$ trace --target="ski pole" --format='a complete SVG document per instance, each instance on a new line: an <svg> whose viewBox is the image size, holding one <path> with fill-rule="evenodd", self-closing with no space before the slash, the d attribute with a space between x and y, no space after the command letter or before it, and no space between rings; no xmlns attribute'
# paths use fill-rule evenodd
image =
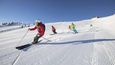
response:
<svg viewBox="0 0 115 65"><path fill-rule="evenodd" d="M12 64L13 65L15 65L18 60L19 59L22 52L22 50L14 60ZM28 31L26 31L26 32L19 42L20 44L26 35L27 35Z"/></svg>
<svg viewBox="0 0 115 65"><path fill-rule="evenodd" d="M19 42L20 43L21 43L23 39L24 39L28 32L28 29L26 32Z"/></svg>

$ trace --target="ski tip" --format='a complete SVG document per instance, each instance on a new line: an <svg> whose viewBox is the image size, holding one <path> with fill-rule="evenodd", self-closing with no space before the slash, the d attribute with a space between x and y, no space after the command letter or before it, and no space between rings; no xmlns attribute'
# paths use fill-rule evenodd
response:
<svg viewBox="0 0 115 65"><path fill-rule="evenodd" d="M30 46L32 45L30 44L25 44L27 45L17 46L16 49L21 50Z"/></svg>

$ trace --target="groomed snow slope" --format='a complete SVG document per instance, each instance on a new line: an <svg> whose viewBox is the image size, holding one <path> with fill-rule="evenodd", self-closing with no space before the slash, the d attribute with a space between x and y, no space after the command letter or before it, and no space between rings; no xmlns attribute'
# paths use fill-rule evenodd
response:
<svg viewBox="0 0 115 65"><path fill-rule="evenodd" d="M0 33L3 32L5 32L17 29L21 28L21 26L19 25L16 25L12 26L8 26L0 27Z"/></svg>
<svg viewBox="0 0 115 65"><path fill-rule="evenodd" d="M52 23L46 24L46 34L43 36L46 38L52 41L50 42L48 42L44 39L42 38L43 41L39 44L38 45L34 45L22 51L15 49L16 46L23 45L28 43L31 42L36 33L35 31L28 32L28 33L24 39L23 38L22 42L19 42L24 35L27 31L28 28L25 28L12 31L6 32L0 34L0 65L115 65L115 35L115 31L113 28L115 27L113 23L115 23L115 15L110 16L101 18L94 19L84 20L80 22L75 22L77 26L78 34L75 34L69 30L68 29L68 25L71 23L64 22L56 23ZM50 35L52 34L51 29L51 25L54 25L57 29L58 34L54 35ZM90 25L91 24L94 26L90 27ZM45 43L46 41L47 43Z"/></svg>

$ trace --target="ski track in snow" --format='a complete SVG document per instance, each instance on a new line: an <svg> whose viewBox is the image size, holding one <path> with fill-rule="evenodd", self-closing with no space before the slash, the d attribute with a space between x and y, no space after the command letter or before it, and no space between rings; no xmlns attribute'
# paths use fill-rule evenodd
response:
<svg viewBox="0 0 115 65"><path fill-rule="evenodd" d="M52 41L47 43L45 42L48 41L42 38L43 40L40 44L34 45L33 45L26 50L27 51L21 50L23 51L15 49L15 47L21 45L26 44L32 41L34 39L32 39L35 35L37 33L30 32L26 35L28 36L24 38L20 44L19 42L21 38L22 38L25 33L27 29L27 28L17 30L6 32L0 34L0 65L115 65L115 43L115 36L112 34L108 32L108 30L102 28L98 26L99 27L93 26L95 27L91 27L87 26L91 23L87 23L86 27L80 28L78 27L80 32L77 34L72 33L74 32L58 32L58 34L54 35L50 35L48 32L45 36L45 38L47 38ZM84 25L82 21L82 26ZM60 27L62 28L61 24Z"/></svg>

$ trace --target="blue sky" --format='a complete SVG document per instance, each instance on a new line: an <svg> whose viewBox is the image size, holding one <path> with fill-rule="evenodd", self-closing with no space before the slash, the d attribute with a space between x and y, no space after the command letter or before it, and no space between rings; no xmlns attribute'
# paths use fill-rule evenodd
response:
<svg viewBox="0 0 115 65"><path fill-rule="evenodd" d="M67 21L73 21L86 19L91 18L95 16L106 16L110 15L115 14L115 0L0 0L0 20L1 22L6 21L17 21L33 23L36 19L39 19L43 21L44 23L49 22Z"/></svg>

